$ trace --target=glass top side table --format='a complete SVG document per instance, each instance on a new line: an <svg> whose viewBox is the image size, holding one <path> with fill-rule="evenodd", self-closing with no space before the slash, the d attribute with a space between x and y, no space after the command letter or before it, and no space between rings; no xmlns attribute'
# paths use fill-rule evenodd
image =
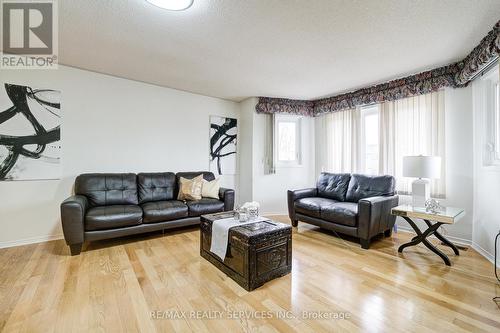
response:
<svg viewBox="0 0 500 333"><path fill-rule="evenodd" d="M455 255L459 255L459 251L457 247L437 231L439 227L444 224L453 224L465 215L465 210L460 208L448 207L444 207L436 212L428 212L423 208L419 208L408 205L401 205L392 209L391 214L402 217L407 221L417 234L410 242L403 244L398 248L398 252L402 252L406 247L418 245L419 243L423 243L428 248L442 258L446 265L451 266L451 263L448 256L428 241L427 237L434 235L443 243L454 251ZM423 220L426 224L428 228L423 233L412 219L418 218Z"/></svg>

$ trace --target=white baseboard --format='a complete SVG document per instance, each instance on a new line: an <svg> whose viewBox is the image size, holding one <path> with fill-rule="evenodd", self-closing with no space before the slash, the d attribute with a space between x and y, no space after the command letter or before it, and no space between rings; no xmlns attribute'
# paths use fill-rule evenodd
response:
<svg viewBox="0 0 500 333"><path fill-rule="evenodd" d="M490 253L481 247L481 246L474 242L472 242L472 248L478 252L480 254L487 259L493 264L495 264L494 259L494 255ZM500 267L500 263L497 263L497 267Z"/></svg>
<svg viewBox="0 0 500 333"><path fill-rule="evenodd" d="M18 246L45 242L55 240L63 239L63 235L62 234L59 234L55 235L50 235L35 237L28 238L17 240L0 242L0 248L6 248Z"/></svg>

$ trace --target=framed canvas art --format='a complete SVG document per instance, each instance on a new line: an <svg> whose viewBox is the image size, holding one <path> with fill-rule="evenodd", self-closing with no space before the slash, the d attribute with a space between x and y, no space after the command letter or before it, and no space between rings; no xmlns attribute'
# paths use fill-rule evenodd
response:
<svg viewBox="0 0 500 333"><path fill-rule="evenodd" d="M6 84L0 91L0 181L56 179L60 179L61 135L61 120L60 91L49 89L38 89L26 86Z"/></svg>
<svg viewBox="0 0 500 333"><path fill-rule="evenodd" d="M237 140L237 119L218 116L210 116L210 171L217 175L232 175L236 174L236 162Z"/></svg>

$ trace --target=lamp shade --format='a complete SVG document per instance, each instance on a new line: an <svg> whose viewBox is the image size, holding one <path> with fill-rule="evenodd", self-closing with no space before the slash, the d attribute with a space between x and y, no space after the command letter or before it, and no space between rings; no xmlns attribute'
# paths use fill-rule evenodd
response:
<svg viewBox="0 0 500 333"><path fill-rule="evenodd" d="M169 10L178 11L184 10L188 8L192 5L194 0L145 0L148 2L158 7Z"/></svg>
<svg viewBox="0 0 500 333"><path fill-rule="evenodd" d="M423 178L434 179L439 179L441 174L441 158L436 156L407 156L403 157L403 177Z"/></svg>

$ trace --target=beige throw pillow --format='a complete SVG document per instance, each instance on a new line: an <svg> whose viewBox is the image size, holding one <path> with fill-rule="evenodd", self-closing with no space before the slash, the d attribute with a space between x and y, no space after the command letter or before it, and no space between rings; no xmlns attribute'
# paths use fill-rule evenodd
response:
<svg viewBox="0 0 500 333"><path fill-rule="evenodd" d="M187 179L180 176L179 183L179 187L178 200L200 200L202 197L203 175L200 175L191 179Z"/></svg>
<svg viewBox="0 0 500 333"><path fill-rule="evenodd" d="M219 199L219 191L220 187L219 182L219 178L212 181L208 181L203 179L202 193L202 197L210 198Z"/></svg>

